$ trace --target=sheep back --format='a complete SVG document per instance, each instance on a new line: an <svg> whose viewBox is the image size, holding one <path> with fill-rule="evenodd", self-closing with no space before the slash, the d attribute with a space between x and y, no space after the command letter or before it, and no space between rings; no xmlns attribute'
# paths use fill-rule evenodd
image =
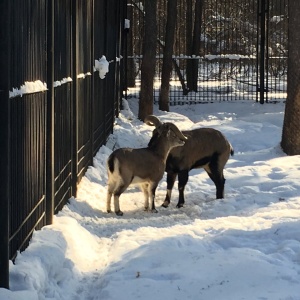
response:
<svg viewBox="0 0 300 300"><path fill-rule="evenodd" d="M170 152L167 162L167 170L172 169L177 172L181 170L190 170L196 168L201 168L209 162L213 155L218 155L222 160L221 164L225 165L230 155L232 148L230 144L223 134L219 131L215 129L211 128L201 128L187 131L181 131L188 139L185 144L185 145L173 148Z"/></svg>
<svg viewBox="0 0 300 300"><path fill-rule="evenodd" d="M116 171L124 178L130 178L132 182L133 177L138 177L146 181L151 178L151 181L159 181L163 176L165 169L165 163L162 158L161 164L157 164L157 159L159 159L155 153L146 148L133 149L131 148L121 148L114 151L109 157L107 162L108 166L108 170L112 173ZM114 170L115 163L114 162L115 159L117 159L119 163L118 164L119 170ZM143 158L147 157L147 161ZM153 165L156 168L152 168Z"/></svg>

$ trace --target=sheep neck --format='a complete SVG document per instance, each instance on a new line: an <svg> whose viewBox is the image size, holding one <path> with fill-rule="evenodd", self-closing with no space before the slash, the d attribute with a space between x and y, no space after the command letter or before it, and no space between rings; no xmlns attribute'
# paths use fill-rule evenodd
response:
<svg viewBox="0 0 300 300"><path fill-rule="evenodd" d="M166 160L169 153L171 149L169 142L168 141L167 143L165 138L159 138L156 143L154 143L150 146L148 147L154 154L162 159L165 164L166 162Z"/></svg>

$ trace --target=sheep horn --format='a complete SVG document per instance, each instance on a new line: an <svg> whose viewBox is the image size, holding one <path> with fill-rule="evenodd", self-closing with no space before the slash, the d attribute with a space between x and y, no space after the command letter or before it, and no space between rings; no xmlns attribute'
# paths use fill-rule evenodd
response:
<svg viewBox="0 0 300 300"><path fill-rule="evenodd" d="M157 117L153 115L151 115L147 116L144 120L144 121L147 125L154 126L157 128L158 127L162 125L162 123Z"/></svg>
<svg viewBox="0 0 300 300"><path fill-rule="evenodd" d="M186 141L187 139L187 137L183 135L183 134L178 128L175 124L171 123L165 123L168 124L169 127L181 140Z"/></svg>

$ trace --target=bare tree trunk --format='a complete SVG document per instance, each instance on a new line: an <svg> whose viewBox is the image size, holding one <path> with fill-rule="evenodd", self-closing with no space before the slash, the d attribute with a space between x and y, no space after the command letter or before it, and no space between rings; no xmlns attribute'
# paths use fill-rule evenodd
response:
<svg viewBox="0 0 300 300"><path fill-rule="evenodd" d="M182 86L183 94L183 95L187 95L188 94L188 90L185 83L185 79L182 73L181 72L179 65L177 63L176 59L172 58L172 62L174 69L174 70L176 73ZM159 45L162 49L164 49L164 45L158 38L157 41Z"/></svg>
<svg viewBox="0 0 300 300"><path fill-rule="evenodd" d="M161 88L159 102L159 109L165 111L169 111L169 99L170 81L170 77L172 69L172 57L175 38L175 31L177 15L177 0L168 0L167 7L167 19L166 26L165 41L165 45L163 53L163 60L161 80Z"/></svg>
<svg viewBox="0 0 300 300"><path fill-rule="evenodd" d="M299 36L300 28L300 21L299 17L300 11L300 4L299 0L289 0L289 34L288 45L289 52L288 61L288 86L287 91L288 95L286 104L283 128L281 145L283 149L283 151L289 155L299 155L300 153L300 79L300 34Z"/></svg>
<svg viewBox="0 0 300 300"><path fill-rule="evenodd" d="M193 31L193 35L192 44L190 45L191 51L189 51L189 54L193 56L199 56L200 52L200 43L201 27L202 19L203 1L205 0L196 0L195 7L194 27ZM189 90L197 92L198 66L199 60L197 59L189 59L187 62L187 85Z"/></svg>
<svg viewBox="0 0 300 300"><path fill-rule="evenodd" d="M186 3L186 14L185 19L186 25L185 23L186 37L186 54L188 55L192 55L191 47L192 43L193 29L193 4L194 0L187 0Z"/></svg>
<svg viewBox="0 0 300 300"><path fill-rule="evenodd" d="M182 86L183 94L183 95L187 95L188 93L188 89L186 86L185 79L178 64L176 60L172 58L172 62L174 69L174 70L176 73ZM144 12L141 8L137 3L133 2L134 7L144 16ZM157 37L157 42L159 46L163 49L164 49L164 43L158 38Z"/></svg>
<svg viewBox="0 0 300 300"><path fill-rule="evenodd" d="M141 68L141 88L139 106L139 111L138 116L140 120L144 120L146 116L153 113L153 84L155 72L156 52L157 27L156 20L156 14L157 0L145 1L145 32L143 42L143 56Z"/></svg>
<svg viewBox="0 0 300 300"><path fill-rule="evenodd" d="M186 52L187 56L192 56L193 52L192 50L193 38L193 10L193 6L194 0L187 0L186 3ZM187 88L188 92L189 91L191 84L192 78L192 74L191 70L193 61L194 60L188 59L186 61L186 70Z"/></svg>

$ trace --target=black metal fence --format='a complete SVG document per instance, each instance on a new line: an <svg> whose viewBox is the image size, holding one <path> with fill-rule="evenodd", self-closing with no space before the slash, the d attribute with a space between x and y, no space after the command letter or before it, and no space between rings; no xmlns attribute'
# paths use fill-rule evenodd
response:
<svg viewBox="0 0 300 300"><path fill-rule="evenodd" d="M188 33L192 33L193 18L188 18L189 3L195 5L195 0L177 0L177 23L173 61L173 68L170 93L170 104L197 103L212 101L248 99L259 101L280 100L286 98L287 55L288 5L288 0L252 0L248 1L232 0L223 1L219 0L206 0L202 2L200 45L200 55L192 55L189 47L191 38ZM132 5L128 9L128 14L132 16L132 36L128 36L129 54L128 61L135 69L135 73L131 74L128 68L128 77L133 79L128 94L133 96L139 91L140 77L140 70L142 54L142 45L144 9L143 1L132 1ZM167 0L158 0L158 9L157 16L158 22L157 53L155 101L158 101L162 64L163 46L165 38L166 12ZM198 65L198 72L197 91L186 91L187 81L187 66L191 62Z"/></svg>
<svg viewBox="0 0 300 300"><path fill-rule="evenodd" d="M119 111L124 83L122 56L124 52L125 39L124 22L127 6L126 1L118 0L6 0L0 2L0 146L0 160L1 164L0 185L0 287L8 287L9 259L13 260L18 252L25 249L34 230L52 222L53 215L59 211L71 196L76 196L76 187L88 166L92 164L93 157L112 131L114 119ZM100 78L94 62L105 55L109 65L109 71L104 79Z"/></svg>

